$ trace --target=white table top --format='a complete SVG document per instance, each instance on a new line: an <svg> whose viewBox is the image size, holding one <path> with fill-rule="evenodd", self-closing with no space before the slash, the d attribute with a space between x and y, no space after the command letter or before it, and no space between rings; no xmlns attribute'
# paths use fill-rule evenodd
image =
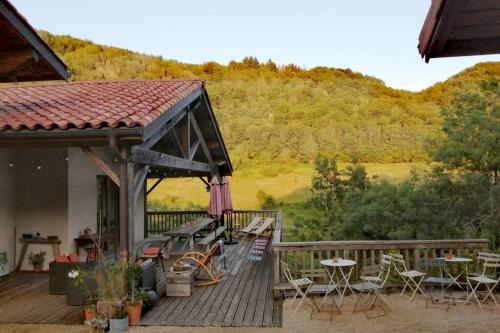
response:
<svg viewBox="0 0 500 333"><path fill-rule="evenodd" d="M323 260L320 262L322 265L336 267L342 267L353 266L357 263L355 261L346 259L339 259L335 262L331 259L325 259L327 260Z"/></svg>
<svg viewBox="0 0 500 333"><path fill-rule="evenodd" d="M447 262L454 263L454 262L459 263L463 263L472 262L473 260L469 258L461 257L455 257L455 256L451 258L453 259L449 259L445 257L441 257L437 259L443 259Z"/></svg>

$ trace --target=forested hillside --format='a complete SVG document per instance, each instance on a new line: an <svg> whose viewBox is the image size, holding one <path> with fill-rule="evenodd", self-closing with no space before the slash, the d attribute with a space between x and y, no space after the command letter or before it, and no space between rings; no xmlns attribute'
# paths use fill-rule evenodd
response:
<svg viewBox="0 0 500 333"><path fill-rule="evenodd" d="M206 80L209 93L222 131L235 167L244 167L250 159L253 165L264 164L273 159L276 169L270 171L278 174L280 161L311 162L320 153L342 160L349 160L355 154L361 162L396 162L421 161L429 159L423 148L424 139L439 136L441 123L440 107L449 103L454 93L476 89L478 81L500 75L500 63L482 63L464 71L444 82L418 93L396 90L385 86L382 81L350 70L321 67L304 70L292 64L281 66L270 61L260 62L253 57L231 62L226 66L211 62L203 64L187 64L117 48L104 46L66 36L57 36L41 31L42 36L73 70L73 80L171 79L200 77Z"/></svg>

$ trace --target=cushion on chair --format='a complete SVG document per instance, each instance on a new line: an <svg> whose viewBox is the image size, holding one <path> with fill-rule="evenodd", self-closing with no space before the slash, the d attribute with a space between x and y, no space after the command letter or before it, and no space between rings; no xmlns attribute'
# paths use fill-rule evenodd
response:
<svg viewBox="0 0 500 333"><path fill-rule="evenodd" d="M79 262L79 255L74 252L73 252L68 255L68 257L69 261L74 263L75 262Z"/></svg>
<svg viewBox="0 0 500 333"><path fill-rule="evenodd" d="M144 249L143 252L144 255L152 256L154 255L158 255L160 251L160 248L158 247L149 247Z"/></svg>
<svg viewBox="0 0 500 333"><path fill-rule="evenodd" d="M57 263L70 262L69 258L65 255L60 255L55 257L55 260Z"/></svg>

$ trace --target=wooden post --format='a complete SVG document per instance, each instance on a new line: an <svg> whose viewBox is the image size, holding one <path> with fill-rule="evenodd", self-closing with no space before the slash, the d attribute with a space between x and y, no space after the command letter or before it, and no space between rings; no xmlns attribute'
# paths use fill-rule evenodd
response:
<svg viewBox="0 0 500 333"><path fill-rule="evenodd" d="M122 147L121 150L122 161L120 162L119 169L119 181L120 185L119 192L119 244L120 252L128 249L128 202L129 204L128 195L128 169L127 162L129 154L129 151L127 147Z"/></svg>
<svg viewBox="0 0 500 333"><path fill-rule="evenodd" d="M134 197L135 187L135 164L132 162L126 162L127 168L127 212L128 216L127 220L128 228L127 233L128 231L128 245L127 249L130 254L133 250L135 241L134 232L135 234L135 229L134 225L135 221L135 214L134 214L136 202Z"/></svg>

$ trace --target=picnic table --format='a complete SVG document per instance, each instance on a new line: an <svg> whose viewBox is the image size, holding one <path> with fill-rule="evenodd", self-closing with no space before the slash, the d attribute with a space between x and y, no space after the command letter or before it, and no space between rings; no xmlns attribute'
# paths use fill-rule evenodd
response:
<svg viewBox="0 0 500 333"><path fill-rule="evenodd" d="M167 259L171 254L180 254L185 253L186 247L188 247L188 252L194 252L194 244L195 236L205 229L213 230L218 219L208 218L204 218L197 221L197 223L191 224L187 223L180 226L176 228L170 230L164 233L164 236L170 236L171 238L167 245L166 254ZM184 239L181 247L179 253L173 253L172 251L174 243L180 239Z"/></svg>

